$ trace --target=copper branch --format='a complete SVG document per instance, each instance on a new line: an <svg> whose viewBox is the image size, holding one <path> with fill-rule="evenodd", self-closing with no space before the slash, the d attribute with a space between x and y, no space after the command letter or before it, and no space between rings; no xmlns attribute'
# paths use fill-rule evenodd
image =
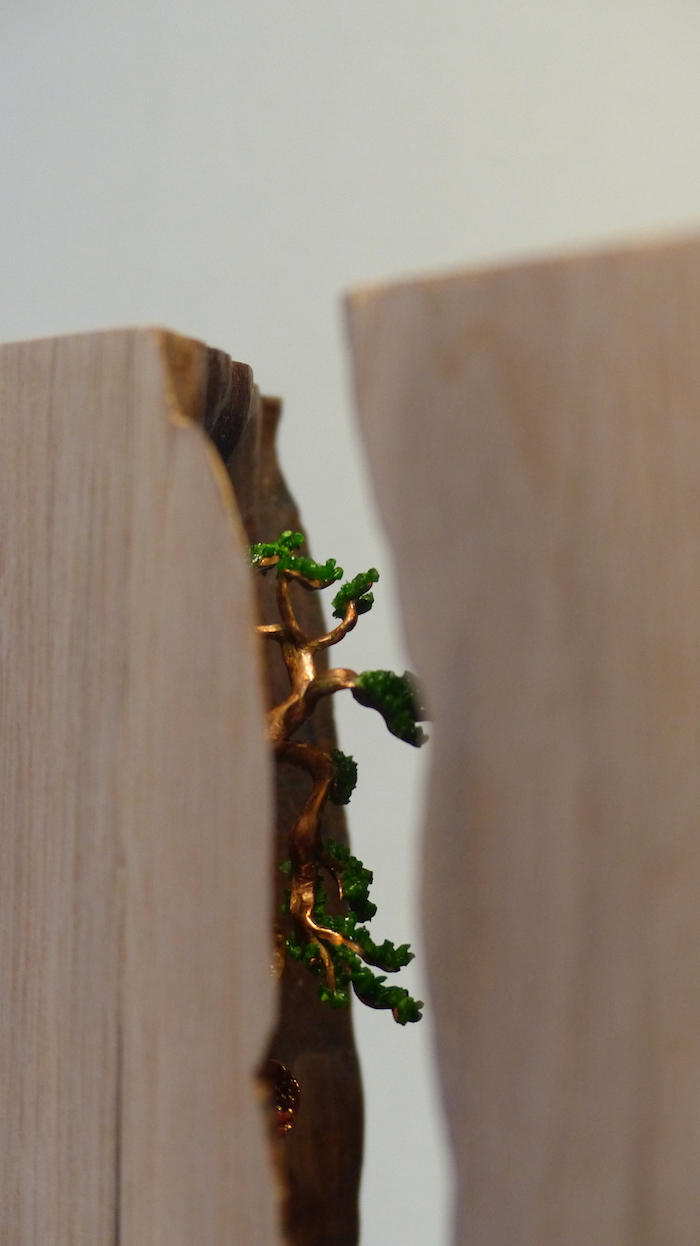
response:
<svg viewBox="0 0 700 1246"><path fill-rule="evenodd" d="M276 595L278 609L283 626L288 637L300 650L307 647L309 643L308 639L297 623L291 602L290 593L290 573L282 571L278 574Z"/></svg>
<svg viewBox="0 0 700 1246"><path fill-rule="evenodd" d="M341 690L354 688L357 682L357 673L347 668L333 668L313 680L309 685L304 695L305 704L311 714L320 700Z"/></svg>
<svg viewBox="0 0 700 1246"><path fill-rule="evenodd" d="M335 977L330 959L319 940L323 940L337 946L344 945L357 954L363 955L360 947L340 934L317 923L313 915L315 905L318 868L323 856L320 828L322 812L334 774L333 762L327 753L303 742L282 742L275 748L278 759L296 765L308 772L314 780L312 790L289 834L289 845L292 873L290 912L307 937L319 945L326 972L329 989L335 989Z"/></svg>
<svg viewBox="0 0 700 1246"><path fill-rule="evenodd" d="M334 629L325 635L310 642L309 649L313 652L329 647L337 643L356 626L358 616L358 612L355 603L351 601L348 605L342 622Z"/></svg>

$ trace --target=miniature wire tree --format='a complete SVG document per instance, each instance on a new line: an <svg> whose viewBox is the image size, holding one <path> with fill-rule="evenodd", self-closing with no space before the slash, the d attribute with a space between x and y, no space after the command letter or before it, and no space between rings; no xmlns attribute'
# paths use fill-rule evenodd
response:
<svg viewBox="0 0 700 1246"><path fill-rule="evenodd" d="M285 952L320 977L320 999L335 1008L349 1005L350 983L359 1000L372 1008L390 1009L399 1025L419 1021L423 1005L400 986L385 985L387 973L397 972L414 958L408 944L375 943L365 925L377 912L368 895L373 874L342 844L321 838L321 819L326 800L347 805L356 783L357 767L353 758L336 749L329 752L293 737L322 699L347 688L361 705L378 710L392 735L418 748L427 739L418 723L425 718L412 675L380 670L357 673L345 667L316 672L316 654L338 643L373 605L372 585L380 578L374 567L342 585L333 600L333 614L340 624L324 635L312 638L304 633L295 617L290 590L293 584L311 592L321 590L342 579L343 571L332 558L323 565L293 552L303 543L304 535L285 530L275 542L251 545L250 563L264 575L276 569L276 600L281 622L258 627L261 636L279 644L290 682L290 696L268 712L268 737L278 761L289 763L306 771L312 779L312 790L289 832L289 860L281 864L291 886L285 894L285 908L294 920L294 932L285 940ZM327 911L326 875L331 877L346 912L334 915Z"/></svg>

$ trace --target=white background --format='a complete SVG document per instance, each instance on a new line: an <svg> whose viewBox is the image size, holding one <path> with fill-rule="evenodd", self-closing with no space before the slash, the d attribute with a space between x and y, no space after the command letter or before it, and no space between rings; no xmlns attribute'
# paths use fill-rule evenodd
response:
<svg viewBox="0 0 700 1246"><path fill-rule="evenodd" d="M135 323L160 323L204 339L252 365L263 390L284 395L283 461L320 557L336 556L350 575L374 563L383 571L376 608L344 648L343 665L405 667L389 559L377 522L351 414L338 296L349 285L668 228L691 227L700 220L700 4L693 0L204 0L0 0L0 340ZM430 1020L402 1031L387 1016L355 1009L366 1084L368 1124L362 1246L445 1246L449 1232L448 1165L430 1070ZM340 708L342 744L360 763L360 786L349 809L356 850L376 869L377 935L420 942L414 898L418 867L413 858L424 756L387 737L378 718L352 704Z"/></svg>

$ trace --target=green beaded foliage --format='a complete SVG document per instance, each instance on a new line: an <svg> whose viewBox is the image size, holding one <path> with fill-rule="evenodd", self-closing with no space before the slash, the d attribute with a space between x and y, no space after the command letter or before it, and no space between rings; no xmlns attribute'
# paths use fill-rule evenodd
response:
<svg viewBox="0 0 700 1246"><path fill-rule="evenodd" d="M289 530L282 533L276 542L252 544L249 549L249 557L252 565L265 574L272 568L260 566L263 561L272 558L277 558L276 567L278 576L283 571L297 572L306 579L324 588L341 579L343 575L343 569L337 566L334 558L328 559L325 564L320 564L309 558L291 552L304 542L304 535Z"/></svg>
<svg viewBox="0 0 700 1246"><path fill-rule="evenodd" d="M349 1006L350 984L359 1000L371 1008L392 1010L396 1021L403 1025L421 1020L423 1003L412 998L405 988L385 985L387 973L395 973L414 958L407 943L397 947L387 939L380 945L375 944L366 928L358 923L358 915L353 911L344 917L326 912L327 896L320 884L316 889L315 921L349 939L362 949L364 960L346 946L325 945L335 968L336 986L332 991L325 982L325 968L315 941L301 943L294 932L285 942L288 954L320 977L319 996L321 1001L337 1008ZM353 863L349 871L369 873L345 848L346 864ZM333 855L344 847L331 842L327 845L330 854L332 843ZM385 971L381 974L374 973L369 965Z"/></svg>
<svg viewBox="0 0 700 1246"><path fill-rule="evenodd" d="M361 672L352 691L355 698L360 704L377 710L383 717L389 731L403 741L417 747L425 743L428 737L417 724L425 715L419 700L415 678L408 672L400 676L391 671L377 670Z"/></svg>
<svg viewBox="0 0 700 1246"><path fill-rule="evenodd" d="M330 801L337 805L344 805L348 804L357 782L357 765L353 757L345 754L337 748L331 751L331 757L334 767L334 777L329 794Z"/></svg>
<svg viewBox="0 0 700 1246"><path fill-rule="evenodd" d="M360 573L350 581L342 585L332 602L334 617L343 619L350 601L355 603L358 615L364 614L370 610L374 602L374 595L369 591L372 585L378 581L379 573L375 568L371 568L366 572Z"/></svg>
<svg viewBox="0 0 700 1246"><path fill-rule="evenodd" d="M373 880L373 872L365 868L362 862L351 854L349 848L345 845L329 839L325 846L327 855L331 860L342 887L343 896L349 907L361 921L369 921L376 914L377 906L369 900L369 887Z"/></svg>
<svg viewBox="0 0 700 1246"><path fill-rule="evenodd" d="M304 538L303 533L297 533L287 530L274 542L253 544L249 548L249 557L253 566L257 568L262 560L275 557L281 558L303 544Z"/></svg>

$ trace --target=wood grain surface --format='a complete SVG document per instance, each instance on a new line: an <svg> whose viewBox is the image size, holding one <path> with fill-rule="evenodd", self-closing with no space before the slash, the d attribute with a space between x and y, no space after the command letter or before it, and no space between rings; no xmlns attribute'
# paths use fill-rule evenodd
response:
<svg viewBox="0 0 700 1246"><path fill-rule="evenodd" d="M10 1246L270 1246L277 1240L271 1170L252 1078L267 1042L273 1015L269 894L270 771L263 739L259 657L251 634L255 608L232 491L218 458L196 421L223 422L234 439L250 374L196 343L156 330L130 330L18 344L0 349L0 1238Z"/></svg>
<svg viewBox="0 0 700 1246"><path fill-rule="evenodd" d="M396 553L409 645L433 713L433 765L423 855L423 901L440 1069L458 1179L455 1241L461 1246L696 1246L700 1238L700 240L688 240L481 271L356 293L349 307L358 406L381 511Z"/></svg>

